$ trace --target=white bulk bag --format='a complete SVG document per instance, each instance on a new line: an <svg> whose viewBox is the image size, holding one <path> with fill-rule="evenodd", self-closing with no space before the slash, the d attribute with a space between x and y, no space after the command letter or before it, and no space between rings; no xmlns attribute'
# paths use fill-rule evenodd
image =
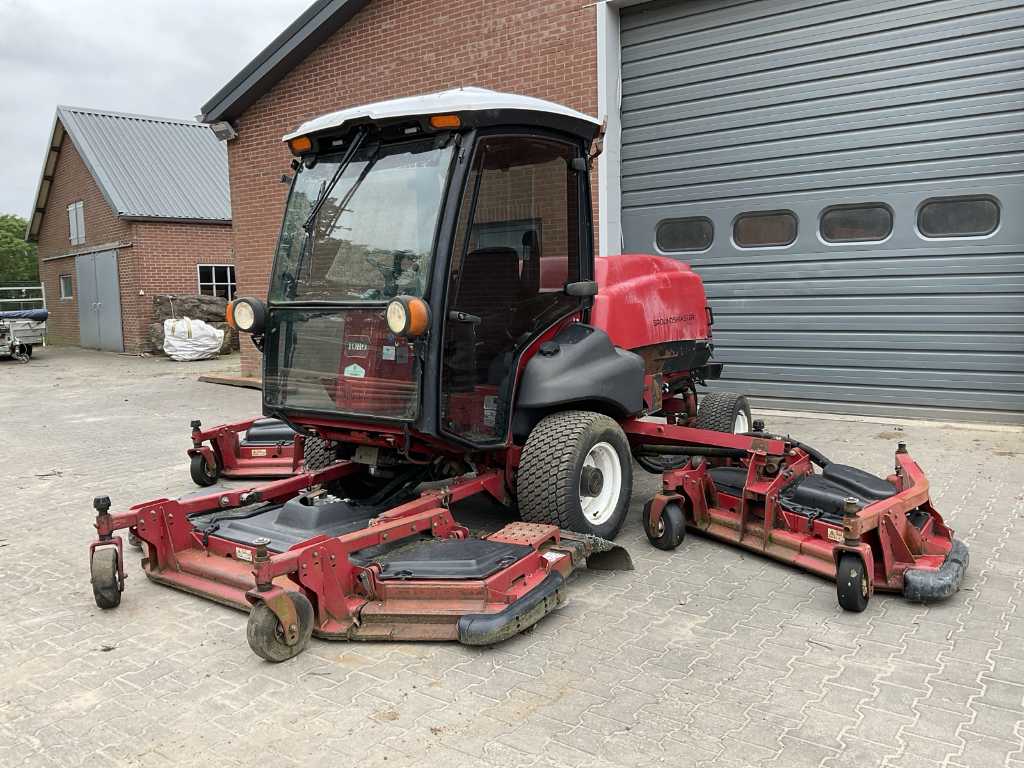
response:
<svg viewBox="0 0 1024 768"><path fill-rule="evenodd" d="M224 341L224 332L202 321L185 318L164 320L164 352L174 361L193 361L217 357Z"/></svg>

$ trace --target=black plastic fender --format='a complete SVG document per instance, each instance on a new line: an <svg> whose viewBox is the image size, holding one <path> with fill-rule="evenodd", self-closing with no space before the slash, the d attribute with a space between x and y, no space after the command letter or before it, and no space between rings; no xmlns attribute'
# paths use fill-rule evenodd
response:
<svg viewBox="0 0 1024 768"><path fill-rule="evenodd" d="M523 411L538 414L577 403L599 404L604 412L619 417L639 414L643 407L645 365L642 357L633 352L615 347L605 331L586 324L577 323L567 326L550 341L544 343L537 354L527 363L518 388L515 407L517 416Z"/></svg>

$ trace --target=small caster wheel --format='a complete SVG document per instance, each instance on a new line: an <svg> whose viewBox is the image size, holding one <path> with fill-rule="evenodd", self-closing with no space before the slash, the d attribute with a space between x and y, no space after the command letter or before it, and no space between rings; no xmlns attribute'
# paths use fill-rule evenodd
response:
<svg viewBox="0 0 1024 768"><path fill-rule="evenodd" d="M190 474L193 482L202 487L209 487L216 483L219 477L219 469L215 466L211 468L202 453L191 456L190 467Z"/></svg>
<svg viewBox="0 0 1024 768"><path fill-rule="evenodd" d="M123 582L118 572L117 561L118 554L115 547L107 546L94 550L91 563L91 579L94 598L96 605L102 609L114 609L120 604L123 587Z"/></svg>
<svg viewBox="0 0 1024 768"><path fill-rule="evenodd" d="M271 609L264 602L257 602L251 609L247 627L247 638L250 648L259 656L268 661L276 663L285 661L296 656L304 650L308 643L312 633L314 618L313 606L303 593L288 591L287 596L294 605L298 618L298 638L294 645L288 645L285 640L285 629Z"/></svg>
<svg viewBox="0 0 1024 768"><path fill-rule="evenodd" d="M847 552L840 556L838 563L836 580L838 603L844 610L854 612L863 612L867 606L869 599L869 586L867 572L862 558L855 554Z"/></svg>
<svg viewBox="0 0 1024 768"><path fill-rule="evenodd" d="M685 514L678 504L674 502L667 503L655 528L651 527L649 517L650 500L644 507L643 516L643 523L645 532L652 545L663 550L673 550L681 544L685 537Z"/></svg>
<svg viewBox="0 0 1024 768"><path fill-rule="evenodd" d="M134 548L141 550L143 545L142 544L142 540L133 532L129 529L128 536L128 543Z"/></svg>

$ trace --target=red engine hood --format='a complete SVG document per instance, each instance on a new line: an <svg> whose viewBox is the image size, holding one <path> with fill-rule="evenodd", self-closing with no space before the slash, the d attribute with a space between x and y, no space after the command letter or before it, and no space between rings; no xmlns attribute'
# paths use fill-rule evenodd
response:
<svg viewBox="0 0 1024 768"><path fill-rule="evenodd" d="M624 254L608 257L600 256L595 259L595 274L599 289L591 313L591 323L607 332L614 344L622 348L631 349L680 340L704 340L712 338L705 293L701 279L687 264L668 257L640 254Z"/></svg>

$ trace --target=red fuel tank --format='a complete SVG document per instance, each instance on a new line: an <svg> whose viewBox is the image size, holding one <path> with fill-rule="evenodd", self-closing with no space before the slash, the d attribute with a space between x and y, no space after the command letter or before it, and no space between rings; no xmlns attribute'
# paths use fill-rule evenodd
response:
<svg viewBox="0 0 1024 768"><path fill-rule="evenodd" d="M706 340L711 338L710 315L701 278L686 264L667 257L642 254L624 254L608 257L600 256L595 259L595 275L599 290L593 304L590 323L606 331L615 345L629 350L681 340Z"/></svg>

